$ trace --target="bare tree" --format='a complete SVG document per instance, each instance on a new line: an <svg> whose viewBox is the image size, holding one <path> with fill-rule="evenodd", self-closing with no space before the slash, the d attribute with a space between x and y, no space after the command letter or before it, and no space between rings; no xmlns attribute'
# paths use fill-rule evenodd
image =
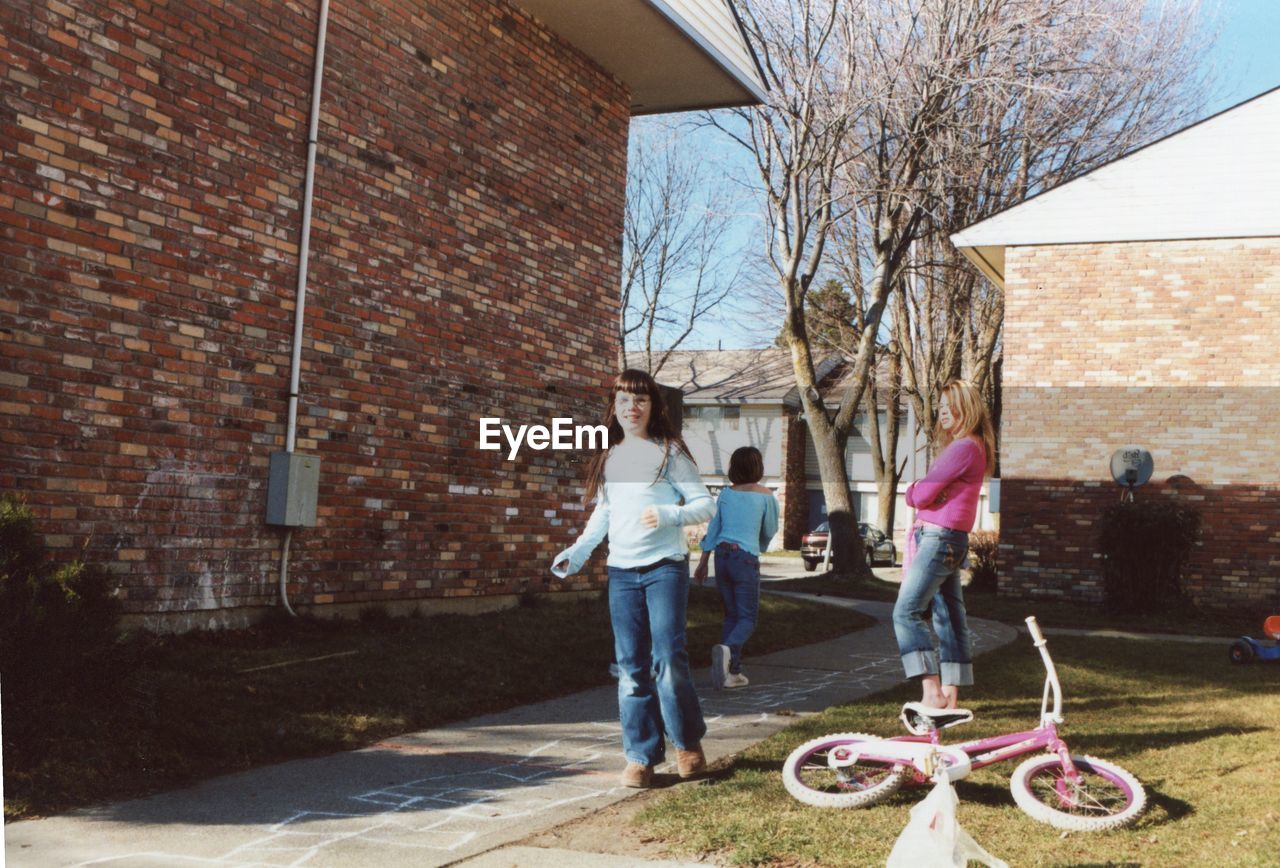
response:
<svg viewBox="0 0 1280 868"><path fill-rule="evenodd" d="M656 375L703 318L714 311L741 281L743 257L728 244L734 216L725 180L689 151L672 129L651 124L633 126L630 148L624 228L619 338L620 367L639 365Z"/></svg>
<svg viewBox="0 0 1280 868"><path fill-rule="evenodd" d="M927 230L935 203L933 195L947 171L948 152L938 146L947 132L965 124L968 96L991 50L1017 23L1002 19L998 2L977 3L958 0L867 4L864 14L847 15L851 74L846 83L850 103L857 107L844 137L839 141L833 192L845 206L836 260L846 282L855 288L855 345L845 349L852 373L846 377L832 428L846 437L859 410L863 412L880 494L877 522L886 530L892 530L897 484L903 470L897 463L901 370L901 354L885 354L888 337L880 327L893 292L902 282L908 255L916 239ZM878 358L887 359L884 389L876 389ZM880 395L887 397L883 437L880 422Z"/></svg>
<svg viewBox="0 0 1280 868"><path fill-rule="evenodd" d="M783 338L788 346L830 513L837 572L850 570L856 550L844 452L859 408L880 437L873 380L878 355L894 350L888 394L901 382L927 432L932 434L935 391L947 378L966 373L992 394L1004 304L998 290L979 280L944 240L949 232L1076 174L1184 121L1200 86L1196 0L1172 0L1164 5L1128 0L752 0L743 15L772 92L766 107L735 113L741 125L711 120L753 154L766 194L772 238L767 253L785 304ZM818 276L829 244L855 302L851 344L841 349L849 365L834 413L819 394L814 376L814 346L805 307L810 285ZM895 451L879 451L882 501L896 496ZM897 296L891 324L881 323L895 289L910 288ZM893 516L882 502L880 520Z"/></svg>
<svg viewBox="0 0 1280 868"><path fill-rule="evenodd" d="M845 456L846 445L875 365L881 321L911 245L926 220L930 182L924 181L940 160L933 138L962 112L964 87L1000 22L987 5L973 2L936 3L913 9L908 3L861 3L812 0L791 4L760 0L747 8L748 31L769 80L773 98L763 109L740 113L748 132L737 139L754 153L766 190L773 240L768 252L786 307L784 330L809 432L813 439L829 513L837 573L861 569ZM818 391L805 310L806 296L837 225L852 220L852 277L859 301L856 345L845 349L850 368L833 414ZM860 243L867 244L867 274L863 275ZM869 425L878 428L873 390Z"/></svg>
<svg viewBox="0 0 1280 868"><path fill-rule="evenodd" d="M878 504L874 522L885 533L892 533L895 519L897 486L906 466L896 463L902 432L902 371L901 356L886 327L893 319L882 319L875 345L875 357L868 371L861 415L855 418L855 428L859 427L865 432L878 493ZM837 335L841 340L831 348L841 353L847 365L857 361L851 354L860 346L860 339L868 326L868 299L864 283L864 264L873 261L873 254L861 240L868 236L861 229L857 219L846 219L833 232L833 264L843 281L854 289L849 297L847 320L839 327L829 322L831 316L830 305L824 307L824 333ZM862 521L872 521L872 516L861 516ZM895 292L890 298L890 304L900 294Z"/></svg>
<svg viewBox="0 0 1280 868"><path fill-rule="evenodd" d="M880 362L871 370L865 395L865 414L870 452L877 489L877 511L874 522L884 533L892 535L895 520L898 486L907 465L896 462L902 433L902 372L901 355L893 341L880 351ZM880 408L882 401L884 422L882 430L880 422Z"/></svg>
<svg viewBox="0 0 1280 868"><path fill-rule="evenodd" d="M1003 14L1017 26L1001 28L1002 40L988 51L965 97L966 111L957 124L939 130L934 146L945 155L944 171L932 174L929 221L919 239L905 293L895 306L894 336L902 353L907 390L927 438L932 442L937 392L948 378L964 375L980 388L998 415L997 380L1004 306L1003 291L983 278L948 242L948 235L1037 193L1074 178L1146 142L1186 125L1203 110L1210 83L1201 60L1215 37L1198 0L1176 0L1155 5L1142 0L1039 0L1004 4Z"/></svg>
<svg viewBox="0 0 1280 868"><path fill-rule="evenodd" d="M918 428L924 434L927 447L932 451L936 429L936 408L941 387L950 379L961 376L963 369L962 353L966 344L964 330L970 319L964 308L966 286L972 287L977 277L955 264L954 250L946 250L952 257L949 264L960 271L958 279L949 280L939 250L943 244L935 233L918 239L915 251L917 255L903 281L902 291L896 299L893 328L894 340L904 375L904 393L913 401Z"/></svg>
<svg viewBox="0 0 1280 868"><path fill-rule="evenodd" d="M846 214L836 197L836 175L846 154L842 144L860 109L846 84L855 71L849 48L855 8L834 0L758 0L743 9L744 23L771 90L767 106L731 112L728 119L711 114L709 121L750 152L764 188L769 239L766 256L784 303L783 341L789 350L807 429L815 445L831 531L834 567L838 574L864 569L850 496L845 451L853 416L830 413L817 387L815 348L810 338L805 306L810 287L816 278L831 230Z"/></svg>

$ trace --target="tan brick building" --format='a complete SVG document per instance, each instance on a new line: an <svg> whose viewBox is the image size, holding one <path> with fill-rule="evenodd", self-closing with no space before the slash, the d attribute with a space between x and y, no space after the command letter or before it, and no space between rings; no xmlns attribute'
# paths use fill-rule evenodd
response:
<svg viewBox="0 0 1280 868"><path fill-rule="evenodd" d="M1095 543L1097 515L1120 493L1108 470L1110 455L1132 443L1152 451L1156 475L1137 497L1176 497L1201 509L1204 537L1189 566L1189 591L1200 604L1270 614L1280 605L1280 246L1280 91L1274 89L962 231L952 241L1006 292L1002 420L1001 591L1095 601L1102 593Z"/></svg>
<svg viewBox="0 0 1280 868"><path fill-rule="evenodd" d="M35 0L0 6L0 489L24 496L54 546L106 565L118 575L127 612L161 627L237 624L276 604L283 531L265 524L269 457L285 447L314 75L322 67L295 449L320 460L316 524L292 534L288 593L300 607L500 605L544 581L546 560L581 522L582 468L571 455L527 452L517 461L477 448L480 416L543 424L558 416L597 422L601 386L612 374L629 117L642 113L757 102L759 75L729 6L718 0L517 0L368 0L334 3L322 29L318 2L130 3ZM598 574L566 588L598 587ZM327 54L316 64L323 29Z"/></svg>

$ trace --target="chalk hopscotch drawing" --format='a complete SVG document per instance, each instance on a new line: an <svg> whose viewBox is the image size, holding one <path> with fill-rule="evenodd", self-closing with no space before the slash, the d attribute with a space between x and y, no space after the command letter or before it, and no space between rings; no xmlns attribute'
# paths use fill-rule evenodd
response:
<svg viewBox="0 0 1280 868"><path fill-rule="evenodd" d="M614 789L613 776L599 775L589 768L617 738L616 732L602 732L598 735L577 736L572 740L552 740L506 762L466 771L431 776L349 796L350 811L297 810L279 822L261 828L258 835L213 859L158 852L141 852L80 863L87 866L148 861L227 866L303 866L323 850L357 838L362 845L449 852L464 846L493 827L603 795Z"/></svg>
<svg viewBox="0 0 1280 868"><path fill-rule="evenodd" d="M93 860L80 865L124 864L250 866L303 866L323 852L348 842L392 848L392 852L416 853L415 864L442 864L487 834L500 833L514 821L551 813L567 805L620 795L614 764L622 748L616 719L594 721L566 737L549 740L506 761L493 762L498 753L478 753L476 768L419 778L348 796L348 811L296 810L280 821L260 828L250 839L215 858L151 851ZM842 669L791 669L783 682L755 684L748 690L704 694L703 701L710 735L757 722L822 695L858 695L901 681L901 664L896 654L856 654L835 662ZM392 740L373 746L377 749L440 754L407 741ZM996 639L996 633L979 629L973 633L976 648ZM894 647L886 638L886 650Z"/></svg>

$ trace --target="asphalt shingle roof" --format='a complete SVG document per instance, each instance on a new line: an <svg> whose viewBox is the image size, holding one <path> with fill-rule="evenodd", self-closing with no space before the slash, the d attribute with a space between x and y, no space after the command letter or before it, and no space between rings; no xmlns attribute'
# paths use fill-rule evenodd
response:
<svg viewBox="0 0 1280 868"><path fill-rule="evenodd" d="M657 376L660 383L682 389L686 402L783 403L797 405L798 399L789 351L772 347L755 349L674 351Z"/></svg>
<svg viewBox="0 0 1280 868"><path fill-rule="evenodd" d="M770 347L751 349L674 351L656 377L660 383L681 389L686 403L777 403L799 407L799 398L795 383L789 350ZM827 403L839 402L846 381L852 372L836 355L818 362L816 372Z"/></svg>

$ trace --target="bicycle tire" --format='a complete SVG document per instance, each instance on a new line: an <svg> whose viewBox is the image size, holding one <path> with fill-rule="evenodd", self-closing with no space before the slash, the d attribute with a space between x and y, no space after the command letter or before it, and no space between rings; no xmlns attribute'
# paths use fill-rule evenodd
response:
<svg viewBox="0 0 1280 868"><path fill-rule="evenodd" d="M911 776L911 766L873 761L859 761L847 768L836 770L830 768L826 758L829 751L839 747L867 741L882 741L878 737L861 733L836 733L811 740L795 748L785 761L782 772L784 786L789 794L804 804L821 808L855 808L868 806L886 799L900 788Z"/></svg>
<svg viewBox="0 0 1280 868"><path fill-rule="evenodd" d="M1139 817L1146 805L1145 789L1135 776L1117 765L1093 757L1072 755L1071 759L1082 779L1074 783L1066 780L1061 760L1057 755L1043 754L1024 761L1011 775L1010 785L1015 801L1021 809L1035 820L1069 831L1104 831L1129 825Z"/></svg>

